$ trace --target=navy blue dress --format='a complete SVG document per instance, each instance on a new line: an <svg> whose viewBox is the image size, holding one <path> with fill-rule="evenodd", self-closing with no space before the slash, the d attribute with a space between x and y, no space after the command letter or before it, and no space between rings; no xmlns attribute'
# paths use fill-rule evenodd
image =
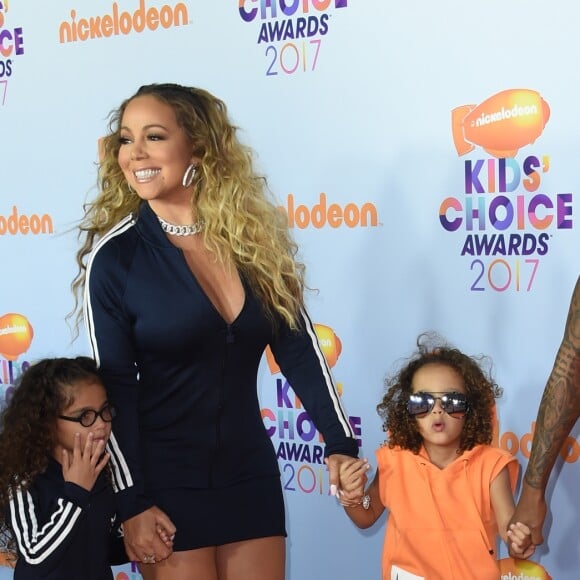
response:
<svg viewBox="0 0 580 580"><path fill-rule="evenodd" d="M90 344L112 403L119 409L109 447L122 522L155 504L165 511L178 527L174 549L182 550L269 535L285 535L284 516L279 470L274 449L261 418L257 389L257 370L266 345L270 345L276 360L326 442L325 453L359 454L357 444L307 313L303 313L303 330L291 332L283 322L273 325L249 285L244 283L245 301L239 316L230 325L223 319L189 269L182 251L169 242L149 204L143 202L137 215L129 215L98 242L88 261L84 309ZM239 501L250 503L250 511L231 512ZM209 531L207 517L212 517L220 526L213 534Z"/></svg>

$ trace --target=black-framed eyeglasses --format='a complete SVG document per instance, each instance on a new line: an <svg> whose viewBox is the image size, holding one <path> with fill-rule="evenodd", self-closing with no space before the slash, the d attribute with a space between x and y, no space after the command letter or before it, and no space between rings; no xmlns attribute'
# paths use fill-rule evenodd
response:
<svg viewBox="0 0 580 580"><path fill-rule="evenodd" d="M88 409L84 411L78 416L74 417L59 415L59 418L65 420L79 423L84 427L91 427L96 421L98 416L105 422L111 422L116 415L116 410L114 406L110 404L106 404L99 412L92 409Z"/></svg>
<svg viewBox="0 0 580 580"><path fill-rule="evenodd" d="M465 394L456 392L442 393L418 392L410 395L407 404L407 410L410 416L424 415L432 411L437 400L440 401L442 409L448 414L457 418L461 418L467 413L469 406L468 400Z"/></svg>

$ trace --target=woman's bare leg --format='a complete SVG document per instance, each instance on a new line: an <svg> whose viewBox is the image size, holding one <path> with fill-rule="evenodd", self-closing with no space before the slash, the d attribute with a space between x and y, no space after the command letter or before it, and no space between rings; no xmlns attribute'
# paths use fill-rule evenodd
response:
<svg viewBox="0 0 580 580"><path fill-rule="evenodd" d="M217 563L216 555L217 549L213 547L192 550L173 552L170 557L165 560L152 564L140 564L139 568L144 580L191 580L195 579L206 580L218 580Z"/></svg>
<svg viewBox="0 0 580 580"><path fill-rule="evenodd" d="M218 580L284 580L285 574L285 538L281 536L248 540L217 546L217 560Z"/></svg>

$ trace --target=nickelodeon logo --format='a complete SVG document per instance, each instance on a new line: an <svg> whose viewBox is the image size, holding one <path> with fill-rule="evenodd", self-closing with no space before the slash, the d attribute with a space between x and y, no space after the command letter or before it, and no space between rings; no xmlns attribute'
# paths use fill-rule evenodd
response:
<svg viewBox="0 0 580 580"><path fill-rule="evenodd" d="M0 317L0 356L10 361L16 360L18 356L27 351L33 339L33 329L29 322L23 315L14 313L9 313Z"/></svg>
<svg viewBox="0 0 580 580"><path fill-rule="evenodd" d="M475 144L481 147L490 155L500 158L513 158L520 148L533 143L541 135L550 116L550 107L535 90L524 89L508 89L500 92L490 97L478 105L463 105L452 110L452 131L453 139L458 155L464 155L475 149Z"/></svg>
<svg viewBox="0 0 580 580"><path fill-rule="evenodd" d="M139 0L139 6L134 12L120 11L117 1L113 3L109 14L98 16L77 19L77 14L75 8L70 11L71 18L70 22L64 21L59 25L59 43L82 42L92 39L122 35L127 35L133 32L140 33L146 29L152 31L158 30L159 26L166 29L188 24L189 18L187 7L184 3L180 2L173 6L165 4L159 7L145 7L145 0Z"/></svg>
<svg viewBox="0 0 580 580"><path fill-rule="evenodd" d="M538 563L528 560L517 560L509 558L499 560L500 572L500 580L552 580L552 578L544 568Z"/></svg>
<svg viewBox="0 0 580 580"><path fill-rule="evenodd" d="M25 235L29 234L36 235L53 233L53 222L51 216L47 214L41 216L34 214L28 216L19 213L17 207L13 206L11 214L6 216L0 214L0 236L9 234L14 235L20 234Z"/></svg>
<svg viewBox="0 0 580 580"><path fill-rule="evenodd" d="M506 431L500 434L500 428L495 405L493 408L493 439L492 444L497 447L501 448L514 456L519 452L527 459L529 459L536 425L535 421L531 421L531 427L529 432L524 434L520 437L515 433L511 431ZM580 445L576 439L569 435L564 442L560 451L561 458L567 463L574 463L580 459Z"/></svg>
<svg viewBox="0 0 580 580"><path fill-rule="evenodd" d="M280 209L287 213L289 227L304 229L310 226L320 229L328 225L332 228L338 228L344 225L350 228L363 227L378 227L378 212L376 207L372 202L367 202L359 206L352 202L342 206L336 203L328 204L326 193L320 193L319 202L310 208L302 204L296 205L294 195L288 193L286 207L280 206Z"/></svg>
<svg viewBox="0 0 580 580"><path fill-rule="evenodd" d="M515 433L511 431L505 431L495 442L500 447L515 456L519 451L528 460L530 456L535 428L535 421L532 421L530 431L522 435L521 438ZM580 459L580 445L576 439L571 436L567 436L560 451L561 458L567 463L574 463ZM499 432L499 424L497 430Z"/></svg>
<svg viewBox="0 0 580 580"><path fill-rule="evenodd" d="M342 345L340 340L331 327L314 323L314 330L320 347L330 368L335 365L342 350ZM275 360L269 345L265 351L267 363L271 374L280 373L280 368Z"/></svg>

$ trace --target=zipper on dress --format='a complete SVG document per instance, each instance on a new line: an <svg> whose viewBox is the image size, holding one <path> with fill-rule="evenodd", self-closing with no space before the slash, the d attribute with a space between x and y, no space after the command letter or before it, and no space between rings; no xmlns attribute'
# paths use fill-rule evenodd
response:
<svg viewBox="0 0 580 580"><path fill-rule="evenodd" d="M229 356L229 345L235 343L235 337L232 326L231 324L226 324L226 335L224 356L222 372L222 385L219 393L218 406L216 411L215 446L213 454L214 454L214 458L220 453L221 433L220 424L223 414L223 400L225 384L225 377ZM210 473L210 487L213 487L214 482L213 473L213 466Z"/></svg>

